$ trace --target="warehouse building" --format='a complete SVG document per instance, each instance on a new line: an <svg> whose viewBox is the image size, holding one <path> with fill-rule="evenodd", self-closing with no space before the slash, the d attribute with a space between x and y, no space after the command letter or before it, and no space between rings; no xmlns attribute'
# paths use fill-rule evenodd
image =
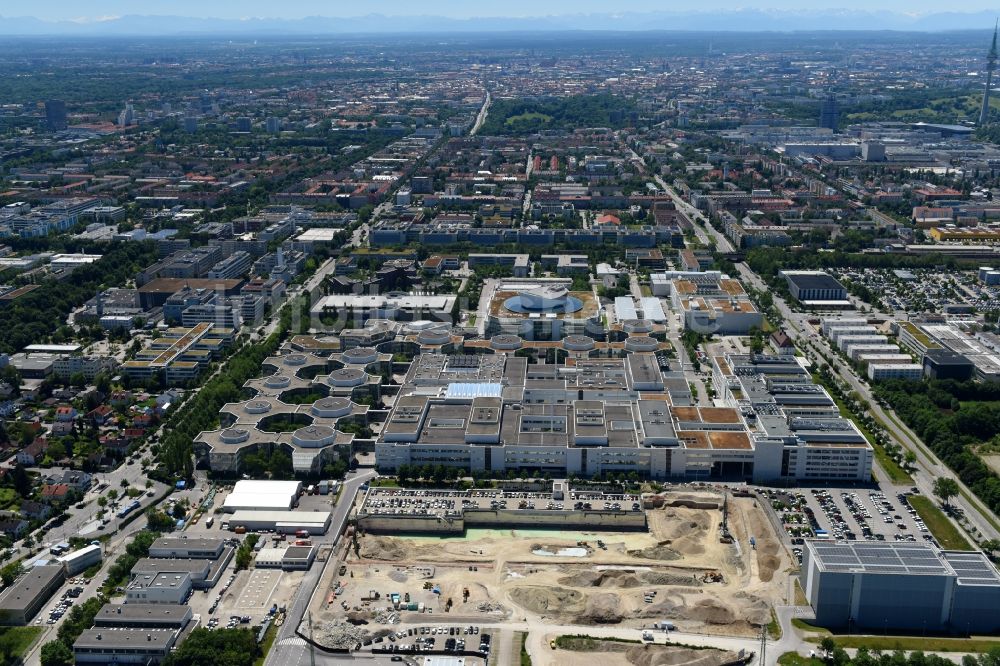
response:
<svg viewBox="0 0 1000 666"><path fill-rule="evenodd" d="M301 483L297 481L242 480L236 483L233 490L225 499L223 507L224 511L231 512L246 510L275 511L283 511L290 510L294 505L301 491Z"/></svg>
<svg viewBox="0 0 1000 666"><path fill-rule="evenodd" d="M191 578L192 586L196 589L205 589L213 587L218 582L229 559L227 556L217 560L201 559L151 558L140 559L130 572L133 577L177 573L188 574Z"/></svg>
<svg viewBox="0 0 1000 666"><path fill-rule="evenodd" d="M63 565L46 565L33 567L0 595L0 625L11 625L18 626L28 624L63 582L65 577Z"/></svg>
<svg viewBox="0 0 1000 666"><path fill-rule="evenodd" d="M149 551L149 556L153 558L213 559L221 558L226 547L222 538L198 537L162 537L154 541Z"/></svg>
<svg viewBox="0 0 1000 666"><path fill-rule="evenodd" d="M94 619L94 628L101 628L170 629L183 630L193 618L193 611L189 605L128 603L128 604L105 604L98 612Z"/></svg>
<svg viewBox="0 0 1000 666"><path fill-rule="evenodd" d="M87 663L106 664L114 663L129 664L156 664L163 660L170 652L178 640L179 632L171 629L117 628L96 627L84 631L73 644L74 657L77 664Z"/></svg>
<svg viewBox="0 0 1000 666"><path fill-rule="evenodd" d="M90 545L56 559L64 564L67 576L73 576L81 572L102 561L102 550L100 545Z"/></svg>
<svg viewBox="0 0 1000 666"><path fill-rule="evenodd" d="M270 548L262 548L255 557L255 568L267 568L280 569L288 571L297 570L309 570L316 556L317 547L313 545L304 545L302 546L294 546Z"/></svg>
<svg viewBox="0 0 1000 666"><path fill-rule="evenodd" d="M301 530L307 531L311 534L324 534L329 529L332 517L331 512L287 511L259 511L241 510L236 512L227 520L231 529L242 527L249 531L272 531L280 533L294 533Z"/></svg>
<svg viewBox="0 0 1000 666"><path fill-rule="evenodd" d="M787 282L790 294L797 300L808 306L831 307L843 307L851 305L848 296L846 288L833 277L822 271L790 271L784 270L779 273Z"/></svg>
<svg viewBox="0 0 1000 666"><path fill-rule="evenodd" d="M815 611L817 624L830 628L987 634L1000 632L1000 574L982 552L943 551L924 543L900 542L840 542L811 540L806 542L803 559L804 591Z"/></svg>

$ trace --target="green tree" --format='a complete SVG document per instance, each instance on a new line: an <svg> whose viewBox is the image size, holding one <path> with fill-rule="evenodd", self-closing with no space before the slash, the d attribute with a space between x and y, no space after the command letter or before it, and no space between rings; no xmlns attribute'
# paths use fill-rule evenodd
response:
<svg viewBox="0 0 1000 666"><path fill-rule="evenodd" d="M31 496L33 485L27 472L21 464L16 464L13 470L11 477L14 488L18 494L23 498L27 498Z"/></svg>
<svg viewBox="0 0 1000 666"><path fill-rule="evenodd" d="M147 513L148 525L150 529L162 532L172 531L175 526L175 520L165 512L151 508Z"/></svg>
<svg viewBox="0 0 1000 666"><path fill-rule="evenodd" d="M162 662L163 666L203 666L207 664L215 664L219 666L252 666L262 653L253 632L247 629L221 629L209 630L202 627L191 632L190 636L172 653Z"/></svg>
<svg viewBox="0 0 1000 666"><path fill-rule="evenodd" d="M0 570L0 577L5 587L11 585L22 572L23 568L19 560L18 562L13 562L6 565Z"/></svg>
<svg viewBox="0 0 1000 666"><path fill-rule="evenodd" d="M72 651L60 640L55 640L45 643L42 647L40 653L40 658L42 666L72 666L74 663L74 657Z"/></svg>
<svg viewBox="0 0 1000 666"><path fill-rule="evenodd" d="M942 500L945 506L950 506L950 499L959 494L959 487L957 481L949 477L939 477L934 481L933 488L933 493Z"/></svg>

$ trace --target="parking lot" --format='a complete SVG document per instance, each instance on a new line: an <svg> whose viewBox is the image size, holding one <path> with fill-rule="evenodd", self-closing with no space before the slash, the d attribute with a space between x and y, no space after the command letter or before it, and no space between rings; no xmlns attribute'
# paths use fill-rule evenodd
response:
<svg viewBox="0 0 1000 666"><path fill-rule="evenodd" d="M62 616L69 612L70 608L78 599L83 591L85 585L89 583L89 579L79 578L72 578L67 581L66 585L62 590L60 596L55 597L50 601L46 611L39 612L35 620L35 624L42 624L43 622L50 625L56 624Z"/></svg>
<svg viewBox="0 0 1000 666"><path fill-rule="evenodd" d="M793 545L793 553L801 560L801 546L804 539L813 537L843 540L915 541L921 540L938 545L923 522L905 499L911 491L892 488L887 491L877 487L838 488L834 487L791 490L768 489L764 491L780 518Z"/></svg>
<svg viewBox="0 0 1000 666"><path fill-rule="evenodd" d="M371 647L373 654L386 653L418 653L422 651L439 651L453 652L478 651L488 659L493 647L492 635L487 631L481 631L478 625L456 626L445 625L433 626L421 625L417 627L399 629L387 635L375 638L370 644L366 643L364 647Z"/></svg>
<svg viewBox="0 0 1000 666"><path fill-rule="evenodd" d="M244 611L258 611L270 607L270 599L279 581L282 572L278 570L264 569L255 569L249 571L248 579L235 602L229 609L237 612Z"/></svg>
<svg viewBox="0 0 1000 666"><path fill-rule="evenodd" d="M821 537L826 533L830 538L852 540L887 540L900 541L933 540L927 528L906 501L906 493L886 493L879 489L860 488L856 489L812 489L806 493L807 513L811 512L817 526L816 535Z"/></svg>

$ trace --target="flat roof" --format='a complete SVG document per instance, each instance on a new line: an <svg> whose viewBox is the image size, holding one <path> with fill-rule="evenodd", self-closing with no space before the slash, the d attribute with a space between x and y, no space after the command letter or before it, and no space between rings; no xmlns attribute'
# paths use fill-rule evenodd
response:
<svg viewBox="0 0 1000 666"><path fill-rule="evenodd" d="M981 553L971 552L943 551L929 544L914 542L846 542L809 540L805 543L811 552L811 558L821 570L831 572L912 575L949 575L957 577L966 584L1000 586L1000 574Z"/></svg>
<svg viewBox="0 0 1000 666"><path fill-rule="evenodd" d="M319 511L289 511L263 510L259 511L251 510L238 510L229 517L229 522L233 523L257 521L293 524L324 524L330 519L331 513Z"/></svg>
<svg viewBox="0 0 1000 666"><path fill-rule="evenodd" d="M105 621L114 623L138 620L163 621L176 620L180 623L191 617L192 612L190 606L182 604L145 604L141 603L109 604L102 606L95 617L95 625Z"/></svg>
<svg viewBox="0 0 1000 666"><path fill-rule="evenodd" d="M211 560L207 559L152 558L141 558L132 568L131 573L134 575L154 573L186 573L191 574L208 572L212 565Z"/></svg>
<svg viewBox="0 0 1000 666"><path fill-rule="evenodd" d="M164 549L209 550L215 550L221 547L225 540L221 538L205 537L160 537L151 545L151 549Z"/></svg>
<svg viewBox="0 0 1000 666"><path fill-rule="evenodd" d="M781 274L789 281L793 283L800 289L844 289L843 285L830 275L822 271L781 271Z"/></svg>
<svg viewBox="0 0 1000 666"><path fill-rule="evenodd" d="M73 644L74 649L85 649L92 650L105 648L109 649L126 648L140 649L144 651L158 650L165 651L171 647L175 640L177 632L171 629L164 629L142 628L143 629L95 627L84 631Z"/></svg>
<svg viewBox="0 0 1000 666"><path fill-rule="evenodd" d="M32 568L0 595L0 610L24 612L29 606L35 603L44 588L51 584L54 579L62 579L64 572L63 565L44 565Z"/></svg>

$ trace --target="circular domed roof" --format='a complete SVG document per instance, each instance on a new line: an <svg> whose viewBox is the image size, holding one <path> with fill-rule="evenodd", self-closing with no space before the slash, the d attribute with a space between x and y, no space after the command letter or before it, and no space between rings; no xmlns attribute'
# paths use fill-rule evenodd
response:
<svg viewBox="0 0 1000 666"><path fill-rule="evenodd" d="M444 344L450 340L450 329L443 327L441 328L432 328L421 330L417 336L417 340L422 344Z"/></svg>
<svg viewBox="0 0 1000 666"><path fill-rule="evenodd" d="M647 336L630 336L625 342L625 350L641 352L655 351L659 345L658 341L651 337Z"/></svg>
<svg viewBox="0 0 1000 666"><path fill-rule="evenodd" d="M588 351L594 348L596 343L593 338L581 335L570 335L563 339L564 349L576 351Z"/></svg>
<svg viewBox="0 0 1000 666"><path fill-rule="evenodd" d="M522 339L519 336L510 334L500 334L492 337L490 341L490 344L493 349L500 350L516 350L521 348L523 343Z"/></svg>
<svg viewBox="0 0 1000 666"><path fill-rule="evenodd" d="M221 438L224 443L231 444L236 444L246 442L249 438L249 431L241 428L230 428L222 431Z"/></svg>
<svg viewBox="0 0 1000 666"><path fill-rule="evenodd" d="M370 347L356 347L343 352L342 359L345 363L354 364L366 364L374 362L378 359L378 351Z"/></svg>
<svg viewBox="0 0 1000 666"><path fill-rule="evenodd" d="M245 403L244 408L244 412L251 414L261 414L269 412L271 410L272 406L270 402L266 400L254 399L256 400L251 400Z"/></svg>
<svg viewBox="0 0 1000 666"><path fill-rule="evenodd" d="M290 366L297 366L304 365L307 360L307 356L303 354L290 354L285 356L283 360L283 364Z"/></svg>
<svg viewBox="0 0 1000 666"><path fill-rule="evenodd" d="M359 368L354 368L346 367L334 371L328 376L327 380L329 385L339 387L356 386L364 383L367 379L367 373Z"/></svg>
<svg viewBox="0 0 1000 666"><path fill-rule="evenodd" d="M331 444L336 440L336 431L331 427L320 425L311 425L299 429L294 432L292 436L293 443L304 448L317 448Z"/></svg>
<svg viewBox="0 0 1000 666"><path fill-rule="evenodd" d="M422 331L436 326L440 322L436 322L429 320L417 320L405 324L405 328L409 331Z"/></svg>
<svg viewBox="0 0 1000 666"><path fill-rule="evenodd" d="M653 330L654 326L654 322L646 319L632 319L623 321L623 329L629 333L647 333Z"/></svg>
<svg viewBox="0 0 1000 666"><path fill-rule="evenodd" d="M561 284L546 285L518 291L517 295L507 299L504 303L504 307L511 312L526 314L535 313L566 314L576 312L584 308L581 300L571 295L567 287Z"/></svg>
<svg viewBox="0 0 1000 666"><path fill-rule="evenodd" d="M313 403L311 410L314 415L324 418L337 418L351 413L352 409L352 403L349 399L331 396L323 398Z"/></svg>
<svg viewBox="0 0 1000 666"><path fill-rule="evenodd" d="M269 388L283 388L289 386L292 380L288 376L280 375L274 375L264 379L264 385Z"/></svg>

